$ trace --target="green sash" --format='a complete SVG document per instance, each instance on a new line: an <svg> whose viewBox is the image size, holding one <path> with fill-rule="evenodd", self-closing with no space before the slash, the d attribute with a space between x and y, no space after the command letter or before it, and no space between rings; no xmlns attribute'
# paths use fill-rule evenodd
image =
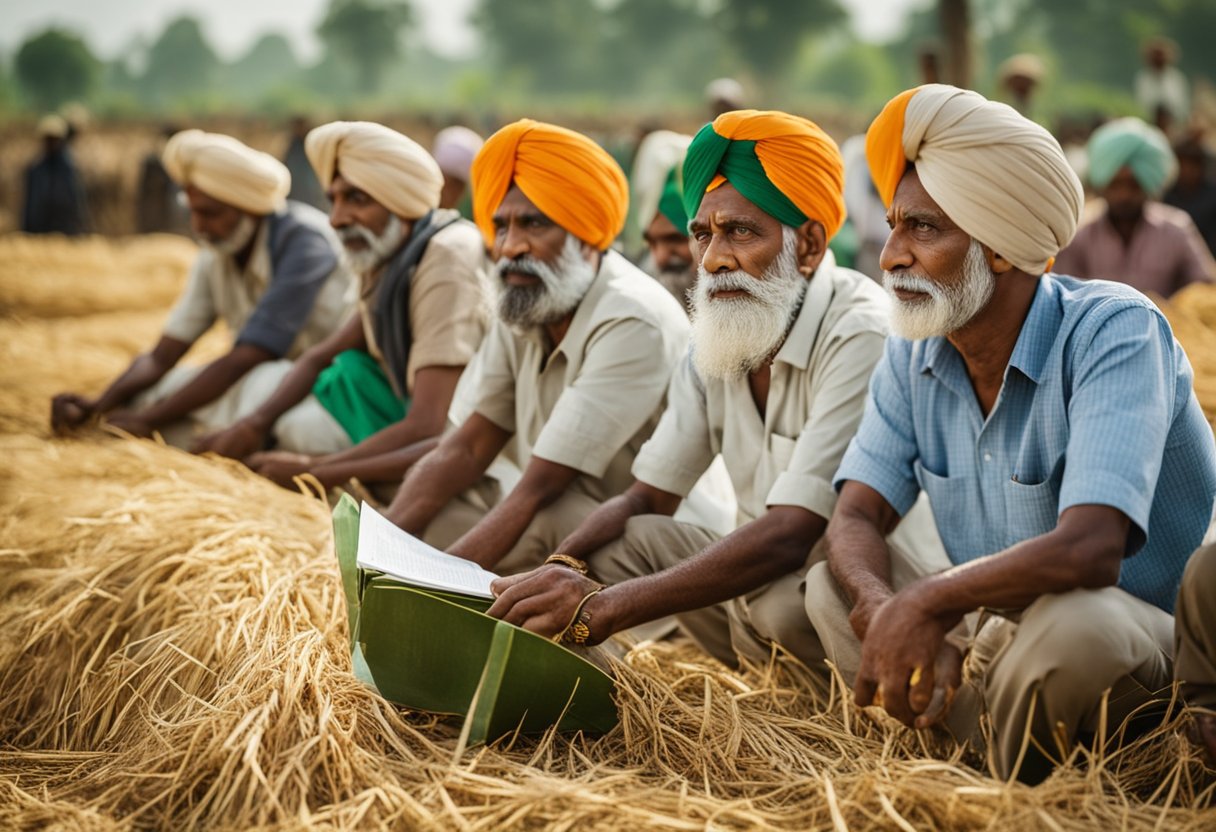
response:
<svg viewBox="0 0 1216 832"><path fill-rule="evenodd" d="M321 404L343 428L353 443L357 444L388 426L404 419L410 403L398 398L379 363L367 351L352 349L338 354L329 366L319 375L312 392Z"/></svg>

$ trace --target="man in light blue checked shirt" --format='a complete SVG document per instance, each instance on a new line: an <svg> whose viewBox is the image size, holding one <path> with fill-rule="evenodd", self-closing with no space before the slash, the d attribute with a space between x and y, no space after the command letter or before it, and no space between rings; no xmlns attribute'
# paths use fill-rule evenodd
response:
<svg viewBox="0 0 1216 832"><path fill-rule="evenodd" d="M1051 136L1009 108L956 88L934 85L908 92L889 103L868 133L867 154L893 230L881 257L895 331L873 376L865 416L834 480L841 494L828 530L828 566L808 581L807 612L846 673L854 672L857 703L878 705L910 727L943 723L961 737L987 743L993 774L1036 782L1068 754L1078 735L1111 728L1170 684L1173 655L1173 603L1187 559L1205 534L1216 493L1216 446L1192 388L1192 370L1164 317L1146 297L1124 286L1050 274L1051 259L1074 233L1082 201L1080 185ZM952 568L899 586L891 580L894 556L883 541L922 490L928 495ZM980 737L979 715L988 713L991 736ZM983 611L977 630L963 622L975 610ZM968 685L961 686L961 666L968 651Z"/></svg>

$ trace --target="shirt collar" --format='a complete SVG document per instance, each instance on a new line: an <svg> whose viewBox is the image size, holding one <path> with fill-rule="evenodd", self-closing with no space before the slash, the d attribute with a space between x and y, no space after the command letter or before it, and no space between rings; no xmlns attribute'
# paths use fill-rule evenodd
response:
<svg viewBox="0 0 1216 832"><path fill-rule="evenodd" d="M774 359L805 371L809 365L812 351L828 308L834 295L834 273L836 266L833 253L829 249L809 281L800 310L783 344Z"/></svg>
<svg viewBox="0 0 1216 832"><path fill-rule="evenodd" d="M611 249L603 253L597 273L591 284L578 305L565 334L550 354L548 360L552 360L555 355L560 352L567 357L581 353L583 345L591 330L592 318L599 301L607 291L614 265L612 258L622 256ZM542 328L531 328L528 335L543 344L549 340Z"/></svg>

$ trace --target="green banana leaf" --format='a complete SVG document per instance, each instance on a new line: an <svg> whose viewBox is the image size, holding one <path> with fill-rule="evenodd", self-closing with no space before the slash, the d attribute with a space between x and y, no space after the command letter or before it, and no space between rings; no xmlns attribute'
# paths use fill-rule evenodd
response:
<svg viewBox="0 0 1216 832"><path fill-rule="evenodd" d="M411 586L400 580L357 567L359 506L345 494L333 511L335 546L347 601L356 674L390 701L418 710L466 716L463 735L471 745L516 732L541 733L556 724L560 730L609 731L618 721L613 680L591 662L550 640L484 614L491 602L485 599Z"/></svg>

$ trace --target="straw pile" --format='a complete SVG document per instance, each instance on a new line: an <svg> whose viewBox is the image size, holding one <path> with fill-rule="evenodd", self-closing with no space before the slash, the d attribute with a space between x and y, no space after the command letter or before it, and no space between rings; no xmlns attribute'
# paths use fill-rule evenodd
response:
<svg viewBox="0 0 1216 832"><path fill-rule="evenodd" d="M161 313L150 309L67 319L32 305L0 321L4 393L0 457L0 829L236 828L311 829L375 828L736 829L1204 829L1215 824L1214 783L1169 724L1121 749L1083 749L1045 784L1033 789L991 779L978 756L856 712L847 694L819 687L807 671L778 657L771 666L730 674L689 646L660 645L635 649L620 667L622 725L607 736L520 738L455 756L457 723L389 706L360 686L350 674L342 600L323 504L262 482L234 463L195 458L155 444L97 436L51 441L44 426L47 389L81 387L122 368L126 350L154 339ZM20 240L0 240L0 298L36 272L15 273L5 255ZM154 240L113 246L114 262L153 262ZM98 249L59 241L45 243L47 262L65 262ZM52 356L18 345L41 325ZM102 351L105 321L114 325L109 348Z"/></svg>

